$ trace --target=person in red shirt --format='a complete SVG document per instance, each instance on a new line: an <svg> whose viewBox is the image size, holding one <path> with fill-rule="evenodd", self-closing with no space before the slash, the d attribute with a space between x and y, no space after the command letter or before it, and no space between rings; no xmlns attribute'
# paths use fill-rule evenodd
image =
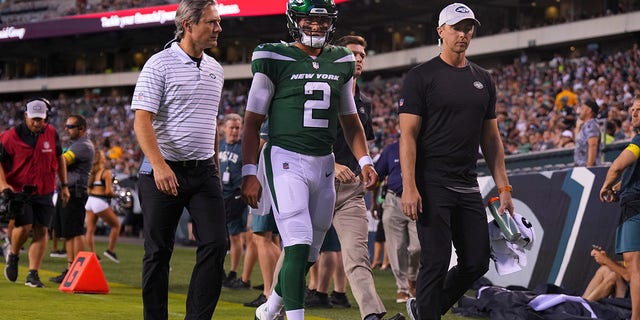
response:
<svg viewBox="0 0 640 320"><path fill-rule="evenodd" d="M22 197L13 199L10 206L10 213L14 215L15 228L11 232L11 247L4 273L8 281L15 282L18 276L18 268L19 252L31 232L33 239L29 248L29 272L26 279L25 285L32 287L44 287L39 277L38 273L47 245L47 238L48 226L55 211L54 204L52 198L56 185L56 172L61 183L60 195L59 199L65 206L70 197L67 183L67 172L58 135L54 127L46 122L47 112L50 107L49 102L41 97L30 101L26 105L24 116L25 122L0 134L0 190L6 193L17 193L30 194L27 198Z"/></svg>

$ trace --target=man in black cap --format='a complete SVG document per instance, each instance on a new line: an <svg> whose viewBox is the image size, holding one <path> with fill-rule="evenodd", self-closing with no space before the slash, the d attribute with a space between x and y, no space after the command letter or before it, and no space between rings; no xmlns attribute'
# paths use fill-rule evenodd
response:
<svg viewBox="0 0 640 320"><path fill-rule="evenodd" d="M574 157L574 162L576 166L584 166L591 167L600 164L601 160L600 140L601 130L599 125L596 119L600 108L594 100L588 99L578 108L578 116L582 123L579 127L578 135L576 135Z"/></svg>

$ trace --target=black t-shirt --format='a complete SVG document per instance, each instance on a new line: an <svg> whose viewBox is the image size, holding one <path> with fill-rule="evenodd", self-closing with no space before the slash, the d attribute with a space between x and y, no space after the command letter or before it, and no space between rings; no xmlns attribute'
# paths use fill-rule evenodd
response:
<svg viewBox="0 0 640 320"><path fill-rule="evenodd" d="M416 181L422 183L464 188L477 186L476 163L483 125L487 119L496 119L495 108L496 97L494 84L488 71L471 62L463 68L458 68L448 65L439 56L411 69L406 75L399 104L399 113L407 113L422 116L421 128L417 138Z"/></svg>
<svg viewBox="0 0 640 320"><path fill-rule="evenodd" d="M335 143L333 147L334 149L335 161L350 168L355 174L359 174L361 170L357 159L355 159L351 150L345 140L342 128L339 124ZM356 93L354 98L358 115L363 126L367 140L374 140L374 133L372 124L371 113L372 106L370 101L360 93L359 87L356 85Z"/></svg>

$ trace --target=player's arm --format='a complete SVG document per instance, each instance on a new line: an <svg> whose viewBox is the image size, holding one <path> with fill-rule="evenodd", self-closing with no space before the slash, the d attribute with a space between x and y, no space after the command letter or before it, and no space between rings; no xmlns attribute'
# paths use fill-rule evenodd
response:
<svg viewBox="0 0 640 320"><path fill-rule="evenodd" d="M134 130L139 144L145 156L151 164L154 172L153 176L158 190L164 193L176 196L177 192L178 182L174 172L165 161L158 146L157 137L153 128L152 123L154 117L154 113L140 109L135 110L134 125Z"/></svg>
<svg viewBox="0 0 640 320"><path fill-rule="evenodd" d="M600 192L600 200L604 202L612 202L615 200L614 193L612 189L622 174L625 169L635 163L640 156L640 147L632 142L622 151L609 168Z"/></svg>
<svg viewBox="0 0 640 320"><path fill-rule="evenodd" d="M346 141L356 159L358 159L362 170L363 182L368 190L374 187L378 179L373 166L373 162L369 154L368 146L366 140L364 129L357 114L355 103L352 93L353 81L352 77L348 82L344 84L341 90L340 107L340 123L343 129L343 133Z"/></svg>
<svg viewBox="0 0 640 320"><path fill-rule="evenodd" d="M257 177L257 164L260 147L260 128L268 111L275 89L273 82L264 74L255 72L248 96L247 106L244 117L244 121L242 137L242 152L243 158L242 175L243 179L242 184L242 191L243 199L250 207L257 208L261 193L261 187Z"/></svg>
<svg viewBox="0 0 640 320"><path fill-rule="evenodd" d="M481 147L485 160L494 180L500 191L500 207L498 211L501 215L506 209L513 215L514 209L511 197L511 193L509 182L506 171L504 150L496 119L492 119L485 119L482 128Z"/></svg>
<svg viewBox="0 0 640 320"><path fill-rule="evenodd" d="M587 142L588 146L587 159L586 165L587 167L591 167L595 165L596 163L596 159L598 152L598 145L599 137L597 136L593 136L589 138L588 138Z"/></svg>
<svg viewBox="0 0 640 320"><path fill-rule="evenodd" d="M13 191L13 189L8 183L6 179L6 175L4 169L2 165L3 162L10 160L9 156L6 152L2 144L0 142L0 192L6 189L11 189L9 190Z"/></svg>
<svg viewBox="0 0 640 320"><path fill-rule="evenodd" d="M402 182L403 186L402 203L403 213L411 219L416 221L418 213L422 212L422 203L421 198L417 189L415 178L416 159L417 153L417 138L421 128L422 116L408 113L399 113L399 124L401 132L399 143L400 153L400 165L402 169Z"/></svg>

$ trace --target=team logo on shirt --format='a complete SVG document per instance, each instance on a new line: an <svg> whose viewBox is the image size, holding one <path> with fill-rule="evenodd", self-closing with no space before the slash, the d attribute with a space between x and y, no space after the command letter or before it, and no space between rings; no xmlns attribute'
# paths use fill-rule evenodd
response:
<svg viewBox="0 0 640 320"><path fill-rule="evenodd" d="M291 167L289 167L289 163L288 162L284 162L282 165L282 168L286 170L287 170Z"/></svg>
<svg viewBox="0 0 640 320"><path fill-rule="evenodd" d="M45 153L49 153L53 151L51 148L50 143L48 141L44 141L43 146L42 152Z"/></svg>
<svg viewBox="0 0 640 320"><path fill-rule="evenodd" d="M211 73L209 75L212 79L216 79L216 78L215 74Z"/></svg>
<svg viewBox="0 0 640 320"><path fill-rule="evenodd" d="M483 89L484 87L484 86L480 81L476 81L472 84L478 89Z"/></svg>
<svg viewBox="0 0 640 320"><path fill-rule="evenodd" d="M319 69L319 67L320 67L318 62L314 61L313 60L312 65L314 69Z"/></svg>
<svg viewBox="0 0 640 320"><path fill-rule="evenodd" d="M402 107L404 104L404 98L400 98L402 99L399 99L398 106L398 108Z"/></svg>

